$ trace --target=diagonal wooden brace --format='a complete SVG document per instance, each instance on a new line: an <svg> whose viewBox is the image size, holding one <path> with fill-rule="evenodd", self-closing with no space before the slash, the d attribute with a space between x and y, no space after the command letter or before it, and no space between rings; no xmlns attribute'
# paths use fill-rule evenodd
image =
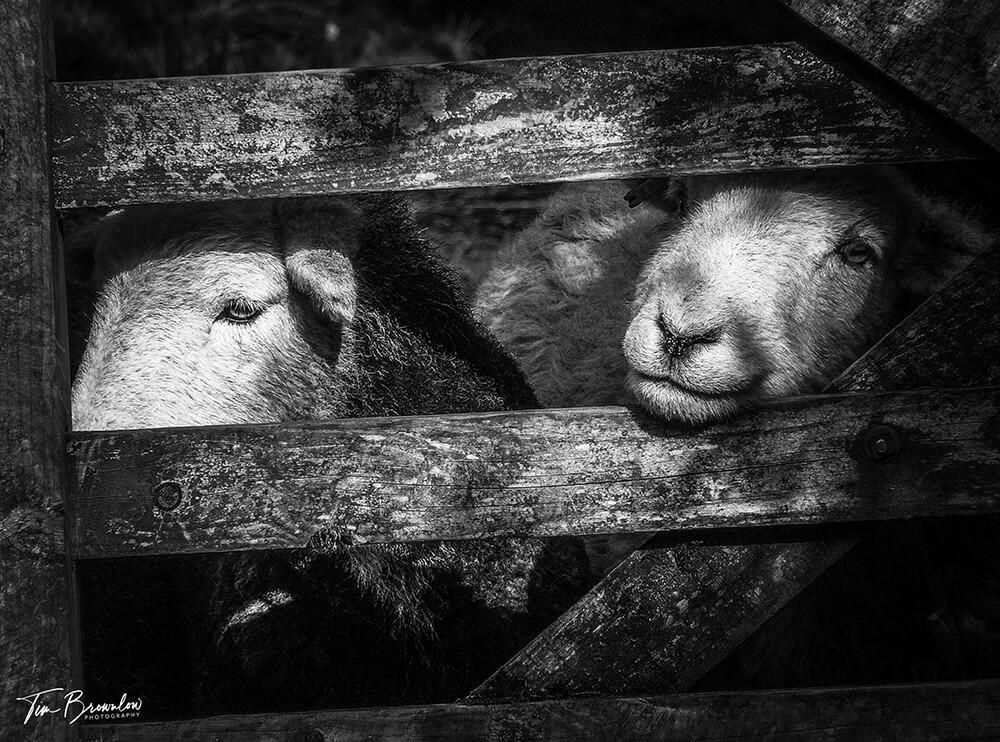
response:
<svg viewBox="0 0 1000 742"><path fill-rule="evenodd" d="M1000 146L1000 119L996 114L1000 101L1000 78L994 72L1000 56L1000 17L995 4L978 0L825 0L781 0L790 8L817 26L867 62L996 147Z"/></svg>

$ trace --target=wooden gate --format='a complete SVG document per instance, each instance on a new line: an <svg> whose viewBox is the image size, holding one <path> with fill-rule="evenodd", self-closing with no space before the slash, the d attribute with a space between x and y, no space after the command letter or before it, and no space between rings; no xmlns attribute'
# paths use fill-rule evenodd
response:
<svg viewBox="0 0 1000 742"><path fill-rule="evenodd" d="M151 724L74 725L60 712L27 717L26 695L49 688L73 689L81 676L72 565L73 559L301 546L329 513L356 542L686 530L823 523L1000 512L998 445L1000 253L990 250L832 383L829 394L767 405L752 416L692 432L639 424L623 409L556 410L251 428L227 429L68 434L68 356L55 208L543 182L868 163L997 159L1000 13L976 0L785 0L832 36L820 42L489 61L432 66L90 83L53 83L45 2L0 0L5 52L0 61L0 156L4 197L0 203L0 581L0 728L4 739L173 740L534 739L945 739L1000 738L1000 680L926 685L699 694L681 693L851 546L851 539L735 546L692 543L637 552L461 704L235 717ZM495 489L453 460L432 461L435 439L459 430L473 451L499 439L519 441L510 457L539 483L533 490ZM377 472L387 497L407 499L405 515L349 485L330 488L321 458L306 455L320 445ZM415 487L400 460L418 445L436 469L434 486ZM588 472L619 461L627 471L641 455L644 478L596 481ZM365 457L363 431L391 427L400 443ZM675 453L697 446L714 452L712 471L690 470ZM155 493L167 482L180 489L181 507L158 508ZM272 504L281 498L312 503L293 523ZM295 463L295 487L254 469L263 460L272 472ZM675 695L643 696L644 683L671 677ZM232 527L209 531L220 513L239 508ZM199 480L197 506L182 500L193 479ZM267 502L250 496L264 481L271 490ZM617 610L621 594L632 598L630 612ZM688 486L659 488L667 476ZM466 505L470 489L483 506Z"/></svg>

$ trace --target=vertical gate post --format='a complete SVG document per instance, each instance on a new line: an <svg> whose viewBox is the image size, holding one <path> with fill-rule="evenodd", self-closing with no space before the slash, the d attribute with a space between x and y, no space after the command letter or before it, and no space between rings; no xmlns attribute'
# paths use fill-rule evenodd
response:
<svg viewBox="0 0 1000 742"><path fill-rule="evenodd" d="M0 0L0 36L4 41L0 59L0 740L50 740L76 737L60 709L25 720L31 704L18 699L52 688L72 689L70 650L70 584L65 558L63 505L66 479L64 433L68 420L68 361L65 338L65 306L58 238L52 211L47 91L52 69L49 5L45 0ZM49 707L58 706L63 697L62 692L48 695Z"/></svg>

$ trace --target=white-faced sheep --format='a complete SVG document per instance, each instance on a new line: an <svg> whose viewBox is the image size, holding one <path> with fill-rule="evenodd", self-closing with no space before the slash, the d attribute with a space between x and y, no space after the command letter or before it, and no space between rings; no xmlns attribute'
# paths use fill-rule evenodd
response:
<svg viewBox="0 0 1000 742"><path fill-rule="evenodd" d="M700 423L731 415L761 400L818 390L904 315L986 246L988 238L981 228L944 206L920 199L893 170L853 170L697 177L671 183L667 211L659 203L628 209L620 183L597 183L565 189L555 196L541 217L500 252L476 293L476 312L515 356L544 406L637 403L662 417Z"/></svg>
<svg viewBox="0 0 1000 742"><path fill-rule="evenodd" d="M537 221L500 251L476 295L476 311L518 360L541 402L547 406L638 404L657 416L683 423L705 423L733 415L763 400L819 390L919 303L987 246L990 238L981 226L946 205L919 195L894 169L862 168L823 171L693 177L668 181L658 198L630 210L621 183L601 183L568 187L554 197ZM934 527L919 523L881 530L780 613L706 682L711 686L768 686L952 677L1000 670L1000 562L991 554L997 528L989 519ZM642 542L641 536L589 540L592 561L600 574ZM974 535L942 548L943 535L958 529Z"/></svg>
<svg viewBox="0 0 1000 742"><path fill-rule="evenodd" d="M89 267L98 290L83 356L73 384L73 420L76 430L262 422L325 417L422 414L535 407L535 400L512 360L474 320L453 279L428 244L419 238L400 199L371 197L132 208L110 215L72 240L71 265ZM161 558L148 564L83 565L86 662L94 695L146 695L145 719L167 714L449 700L468 690L563 610L584 587L587 563L579 542L523 540L349 548L319 534L307 550L206 558Z"/></svg>

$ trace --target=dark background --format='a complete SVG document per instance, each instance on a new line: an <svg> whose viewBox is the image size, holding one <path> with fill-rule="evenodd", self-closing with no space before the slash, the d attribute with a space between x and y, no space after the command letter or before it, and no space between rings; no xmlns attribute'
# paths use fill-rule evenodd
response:
<svg viewBox="0 0 1000 742"><path fill-rule="evenodd" d="M456 61L473 59L755 43L798 38L808 34L778 3L741 0L636 0L632 2L596 2L585 0L479 0L115 0L57 0L53 3L58 77L65 80L231 73Z"/></svg>

